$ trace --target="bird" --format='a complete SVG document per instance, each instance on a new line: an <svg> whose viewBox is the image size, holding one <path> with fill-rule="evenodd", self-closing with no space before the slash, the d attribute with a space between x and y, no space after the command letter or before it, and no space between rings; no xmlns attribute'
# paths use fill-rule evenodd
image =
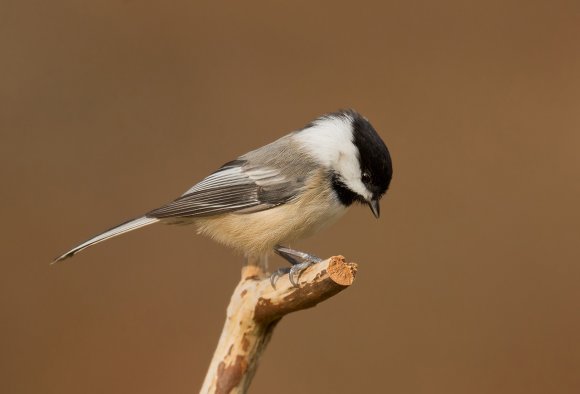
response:
<svg viewBox="0 0 580 394"><path fill-rule="evenodd" d="M367 204L376 218L380 216L379 202L388 190L393 174L391 155L386 145L368 119L353 109L345 109L319 116L301 128L224 164L172 202L125 222L89 239L56 258L52 263L64 260L91 246L125 233L156 223L175 224L194 224L198 234L206 235L218 242L243 254L245 258L262 261L274 252L289 262L292 267L279 269L270 276L273 287L280 276L288 274L290 282L297 287L300 273L311 265L323 260L312 254L293 249L285 245L318 232L337 220L355 203Z"/></svg>

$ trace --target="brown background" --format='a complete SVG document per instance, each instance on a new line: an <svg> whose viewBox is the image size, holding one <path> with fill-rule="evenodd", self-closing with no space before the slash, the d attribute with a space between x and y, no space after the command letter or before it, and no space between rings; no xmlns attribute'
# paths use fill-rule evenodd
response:
<svg viewBox="0 0 580 394"><path fill-rule="evenodd" d="M229 296L239 276L240 258L207 239L195 236L191 228L154 226L102 244L63 264L49 267L50 259L93 234L171 200L222 163L297 128L319 114L343 107L354 107L370 118L393 152L395 177L378 222L366 208L356 207L336 226L296 246L323 256L340 253L361 264L356 286L314 309L287 317L278 327L252 386L253 393L580 393L580 155L580 8L578 1L509 1L269 2L203 3L191 1L7 1L0 3L1 250L0 307L0 393L189 393L198 391L219 334Z"/></svg>

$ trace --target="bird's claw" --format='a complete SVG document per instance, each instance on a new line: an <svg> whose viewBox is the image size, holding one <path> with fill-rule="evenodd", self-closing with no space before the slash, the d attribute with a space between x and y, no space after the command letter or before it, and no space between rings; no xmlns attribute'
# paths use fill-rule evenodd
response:
<svg viewBox="0 0 580 394"><path fill-rule="evenodd" d="M276 283L279 277L283 276L285 274L290 274L290 272L291 268L279 268L279 269L272 273L270 277L270 281L273 288L276 289Z"/></svg>
<svg viewBox="0 0 580 394"><path fill-rule="evenodd" d="M323 261L319 257L303 252L277 245L274 249L276 253L292 264L292 268L280 268L271 275L270 280L273 288L276 289L275 285L278 278L285 274L288 274L289 280L294 287L299 287L299 280L300 276L305 269L314 264Z"/></svg>
<svg viewBox="0 0 580 394"><path fill-rule="evenodd" d="M299 287L299 279L303 271L312 265L316 263L312 261L306 261L301 263L296 264L289 268L281 268L272 273L270 277L270 281L273 288L276 289L276 283L279 278L287 273L289 280L294 287Z"/></svg>
<svg viewBox="0 0 580 394"><path fill-rule="evenodd" d="M297 264L293 265L290 269L288 275L289 275L289 279L293 286L295 287L299 287L299 280L300 276L305 269L314 264L316 263L312 261L304 261L304 262Z"/></svg>

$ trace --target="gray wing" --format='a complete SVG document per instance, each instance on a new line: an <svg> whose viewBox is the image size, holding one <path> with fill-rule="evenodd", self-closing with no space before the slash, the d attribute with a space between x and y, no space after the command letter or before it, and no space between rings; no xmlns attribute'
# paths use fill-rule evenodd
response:
<svg viewBox="0 0 580 394"><path fill-rule="evenodd" d="M207 216L236 211L243 213L259 211L275 207L292 199L300 192L304 184L304 178L291 173L284 175L282 168L264 163L250 165L247 160L242 158L226 164L217 171L194 186L178 199L164 206L147 213L146 217L159 219L173 217L192 217Z"/></svg>

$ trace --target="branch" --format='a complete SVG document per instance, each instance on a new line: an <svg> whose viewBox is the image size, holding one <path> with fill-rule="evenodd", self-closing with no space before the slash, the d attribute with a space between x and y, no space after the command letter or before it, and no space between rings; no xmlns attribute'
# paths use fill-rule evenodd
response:
<svg viewBox="0 0 580 394"><path fill-rule="evenodd" d="M274 289L264 271L258 266L245 266L242 271L242 278L234 291L227 309L227 317L218 344L202 387L201 393L246 393L257 368L259 359L266 347L278 322L287 314L304 309L310 308L342 291L353 283L358 266L353 263L346 263L343 256L335 256L307 268L300 277L300 287L294 287L290 282L287 275L279 278Z"/></svg>

